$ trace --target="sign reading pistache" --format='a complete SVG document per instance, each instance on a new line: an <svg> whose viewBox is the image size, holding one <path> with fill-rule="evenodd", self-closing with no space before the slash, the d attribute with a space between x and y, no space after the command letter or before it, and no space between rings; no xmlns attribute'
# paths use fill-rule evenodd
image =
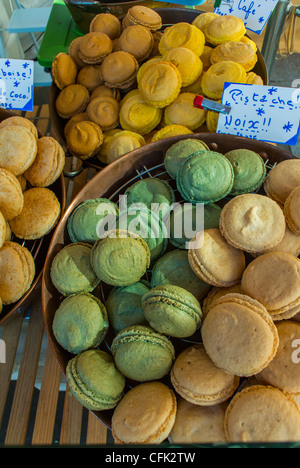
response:
<svg viewBox="0 0 300 468"><path fill-rule="evenodd" d="M3 57L0 61L0 108L3 108L12 110L33 111L33 61L29 60L9 59Z"/></svg>
<svg viewBox="0 0 300 468"><path fill-rule="evenodd" d="M217 133L224 133L247 137L263 141L292 145L297 144L300 127L300 95L295 93L295 88L229 83L225 83L223 92L222 103L231 107L229 115L219 114Z"/></svg>
<svg viewBox="0 0 300 468"><path fill-rule="evenodd" d="M279 0L259 0L255 1L251 0L221 0L215 2L214 6L215 6L214 12L220 15L232 15L238 17L243 20L246 28L258 34L261 34L268 20L278 1Z"/></svg>

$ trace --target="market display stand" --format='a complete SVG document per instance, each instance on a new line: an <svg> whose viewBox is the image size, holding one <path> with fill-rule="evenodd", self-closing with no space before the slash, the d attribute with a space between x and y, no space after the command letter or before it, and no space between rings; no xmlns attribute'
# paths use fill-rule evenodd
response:
<svg viewBox="0 0 300 468"><path fill-rule="evenodd" d="M44 327L41 300L39 295L26 312L20 313L16 312L0 329L0 336L2 347L0 366L0 380L1 384L0 401L0 446L73 445L107 444L107 428L91 413L81 406L75 398L70 395L64 378L48 340ZM48 104L40 107L35 106L33 112L21 114L33 121L43 135L50 134L51 128ZM88 180L94 174L92 169L86 169L74 179L65 178L68 204ZM68 157L66 163L66 170L76 169L79 160ZM5 343L5 360L3 354L3 343Z"/></svg>

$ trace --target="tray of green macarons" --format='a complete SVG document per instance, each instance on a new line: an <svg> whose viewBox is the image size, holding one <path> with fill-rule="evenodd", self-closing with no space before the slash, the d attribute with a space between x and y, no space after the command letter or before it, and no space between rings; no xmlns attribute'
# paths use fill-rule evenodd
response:
<svg viewBox="0 0 300 468"><path fill-rule="evenodd" d="M70 204L55 231L50 244L43 274L42 297L44 321L53 350L73 395L111 430L116 444L230 444L299 442L300 438L300 412L296 401L300 391L299 374L292 367L292 359L284 351L288 339L300 338L299 309L300 285L300 232L294 226L300 222L290 198L300 184L300 160L273 145L240 137L207 133L195 134L164 139L135 150L115 161L93 177ZM277 372L281 365L285 367L285 372ZM274 414L279 404L282 410ZM291 327L288 335L284 327Z"/></svg>

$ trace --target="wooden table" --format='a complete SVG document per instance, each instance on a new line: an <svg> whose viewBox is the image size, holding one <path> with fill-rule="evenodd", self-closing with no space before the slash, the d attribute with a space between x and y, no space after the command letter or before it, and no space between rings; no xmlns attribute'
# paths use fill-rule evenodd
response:
<svg viewBox="0 0 300 468"><path fill-rule="evenodd" d="M113 443L110 431L95 416L80 404L74 397L69 394L65 378L60 369L53 352L44 328L40 291L36 298L26 311L21 313L17 311L0 329L0 338L5 344L5 360L0 358L0 446L15 446L58 445L75 446L100 445ZM49 116L49 108L46 104L39 107L35 106L33 112L19 113L33 121L43 135L51 135L51 124ZM95 173L93 169L86 169L74 179L65 178L67 206L81 188ZM66 169L73 170L78 166L78 160L68 157L66 163Z"/></svg>

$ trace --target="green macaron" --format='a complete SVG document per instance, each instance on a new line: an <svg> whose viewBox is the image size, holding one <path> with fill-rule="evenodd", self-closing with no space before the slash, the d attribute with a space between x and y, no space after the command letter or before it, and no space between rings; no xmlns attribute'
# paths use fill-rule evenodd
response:
<svg viewBox="0 0 300 468"><path fill-rule="evenodd" d="M137 208L132 205L128 210L122 211L119 215L116 221L118 228L127 230L140 236L146 243L150 251L151 261L152 262L164 253L167 247L168 242L167 235L168 237L167 229L163 221L156 213L145 207L141 206Z"/></svg>
<svg viewBox="0 0 300 468"><path fill-rule="evenodd" d="M181 338L187 337L193 335L200 326L202 317L202 312L200 304L193 294L181 287L169 284L156 286L143 296L142 302L146 319L151 327L160 333L170 336Z"/></svg>
<svg viewBox="0 0 300 468"><path fill-rule="evenodd" d="M122 374L116 367L112 356L103 351L96 349L92 350L87 350L77 355L68 362L66 369L66 377L69 385L69 389L76 399L86 408L93 411L98 411L110 409L115 407L122 397L124 393L125 383L125 378Z"/></svg>
<svg viewBox="0 0 300 468"><path fill-rule="evenodd" d="M97 198L95 199L90 199L83 202L74 209L67 221L67 228L69 236L72 242L83 242L94 243L104 232L105 227L109 222L110 218L116 218L119 212L118 205L107 199L103 198Z"/></svg>
<svg viewBox="0 0 300 468"><path fill-rule="evenodd" d="M218 201L225 197L231 192L234 178L234 174L232 166L227 158L223 154L212 151L201 151L192 155L185 160L179 169L176 180L177 188L184 200L194 203L201 203L206 204Z"/></svg>
<svg viewBox="0 0 300 468"><path fill-rule="evenodd" d="M54 335L58 343L66 350L74 354L78 354L88 349L98 347L102 342L107 332L109 324L106 308L98 298L89 293L80 293L68 296L62 301L55 313L52 325Z"/></svg>
<svg viewBox="0 0 300 468"><path fill-rule="evenodd" d="M51 263L50 276L53 284L59 292L65 296L81 292L92 292L100 282L91 265L90 258L92 248L91 244L79 242L66 245L56 255Z"/></svg>
<svg viewBox="0 0 300 468"><path fill-rule="evenodd" d="M146 272L150 264L150 252L148 247L144 240L139 236L128 231L116 229L108 232L106 236L100 239L93 245L91 253L91 265L98 279L109 285L116 286L124 286L133 284L141 279Z"/></svg>
<svg viewBox="0 0 300 468"><path fill-rule="evenodd" d="M180 167L185 160L191 155L198 151L203 150L210 150L206 143L201 140L197 139L188 138L186 139L180 140L175 143L168 148L165 154L164 163L166 170L171 177L175 179Z"/></svg>
<svg viewBox="0 0 300 468"><path fill-rule="evenodd" d="M139 325L135 325L127 328L119 332L112 341L111 350L113 356L117 367L124 376L133 380L140 381L150 381L159 379L167 375L170 370L175 357L175 350L173 345L167 337L159 333L147 326Z"/></svg>
<svg viewBox="0 0 300 468"><path fill-rule="evenodd" d="M226 153L225 156L233 166L234 176L233 186L231 192L232 195L237 195L252 192L258 189L262 184L266 175L266 167L263 158L257 153L251 150L245 149L236 149Z"/></svg>
<svg viewBox="0 0 300 468"><path fill-rule="evenodd" d="M169 212L170 208L175 201L175 195L174 191L167 181L159 178L149 177L137 181L125 190L125 195L127 198L127 203L128 207L133 204L144 204L149 209L154 212L162 218Z"/></svg>
<svg viewBox="0 0 300 468"><path fill-rule="evenodd" d="M203 299L210 289L210 285L204 282L195 274L190 266L188 258L188 251L186 250L175 249L166 253L159 259L155 263L152 269L151 282L151 289L161 285L170 284L183 288L193 294L199 301Z"/></svg>
<svg viewBox="0 0 300 468"><path fill-rule="evenodd" d="M214 227L219 227L219 220L221 212L221 207L213 203L204 205L201 203L197 203L193 204L188 202L174 205L174 208L170 214L169 223L170 240L171 244L180 249L188 249L189 241L194 237L197 232Z"/></svg>
<svg viewBox="0 0 300 468"><path fill-rule="evenodd" d="M150 284L145 281L140 281L128 286L115 287L110 291L105 304L108 315L110 325L116 333L130 326L145 323L144 311L142 307L142 296L150 290Z"/></svg>

